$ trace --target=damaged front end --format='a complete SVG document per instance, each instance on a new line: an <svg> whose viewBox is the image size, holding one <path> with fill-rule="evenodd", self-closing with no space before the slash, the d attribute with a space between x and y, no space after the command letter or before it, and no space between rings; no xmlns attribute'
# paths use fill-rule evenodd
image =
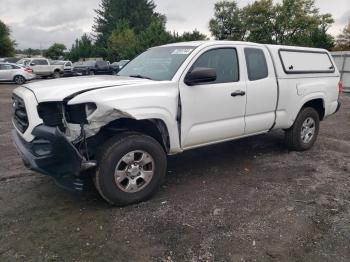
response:
<svg viewBox="0 0 350 262"><path fill-rule="evenodd" d="M46 102L40 103L37 107L38 114L44 123L38 126L33 129L32 134L35 138L32 142L28 142L23 139L15 129L12 133L13 140L24 162L27 167L38 172L55 178L59 185L67 189L82 191L84 186L84 179L89 170L93 170L97 163L94 159L95 151L104 139L100 133L101 128L116 119L129 116L115 109L102 107L98 109L95 103L89 103L69 105L67 100L62 102Z"/></svg>

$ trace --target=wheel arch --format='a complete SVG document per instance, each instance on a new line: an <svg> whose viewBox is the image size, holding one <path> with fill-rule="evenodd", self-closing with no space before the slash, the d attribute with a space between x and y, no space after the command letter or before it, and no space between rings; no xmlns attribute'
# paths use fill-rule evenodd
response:
<svg viewBox="0 0 350 262"><path fill-rule="evenodd" d="M12 81L15 81L15 78L19 76L19 77L23 77L25 83L27 81L26 77L20 74L15 74L13 77Z"/></svg>
<svg viewBox="0 0 350 262"><path fill-rule="evenodd" d="M322 121L324 119L325 115L325 102L323 98L313 98L315 99L311 99L305 102L304 103L300 109L299 112L305 108L308 107L314 108L317 112L319 116L320 121Z"/></svg>
<svg viewBox="0 0 350 262"><path fill-rule="evenodd" d="M107 132L108 134L112 136L119 133L130 131L141 133L149 136L153 138L161 144L166 153L169 153L171 149L169 130L165 122L161 119L143 119L139 120L132 118L120 118L111 122L107 125L102 128L103 132Z"/></svg>

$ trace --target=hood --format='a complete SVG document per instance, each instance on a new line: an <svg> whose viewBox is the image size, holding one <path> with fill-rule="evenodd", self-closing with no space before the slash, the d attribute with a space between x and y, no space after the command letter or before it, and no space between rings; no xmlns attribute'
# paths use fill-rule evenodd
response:
<svg viewBox="0 0 350 262"><path fill-rule="evenodd" d="M79 77L56 79L52 80L40 81L24 85L24 87L32 91L35 95L38 102L62 101L65 98L80 94L97 89L112 87L124 86L133 85L141 85L145 83L155 82L154 81L145 79L141 79L126 77L102 75L104 76L95 76Z"/></svg>

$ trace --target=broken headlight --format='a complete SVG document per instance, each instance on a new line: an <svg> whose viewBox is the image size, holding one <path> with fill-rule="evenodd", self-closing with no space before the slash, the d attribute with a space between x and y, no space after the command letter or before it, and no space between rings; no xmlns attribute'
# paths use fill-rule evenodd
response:
<svg viewBox="0 0 350 262"><path fill-rule="evenodd" d="M66 107L65 114L66 120L68 123L77 124L86 124L88 123L87 119L97 108L96 104L92 103L83 103L85 104L67 105Z"/></svg>

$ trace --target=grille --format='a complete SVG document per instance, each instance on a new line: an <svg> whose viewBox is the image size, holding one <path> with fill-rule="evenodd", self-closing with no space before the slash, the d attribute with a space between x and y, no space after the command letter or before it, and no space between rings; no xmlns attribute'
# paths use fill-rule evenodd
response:
<svg viewBox="0 0 350 262"><path fill-rule="evenodd" d="M27 114L24 102L22 99L17 96L13 96L13 121L16 127L20 132L24 133L27 129L29 125Z"/></svg>

